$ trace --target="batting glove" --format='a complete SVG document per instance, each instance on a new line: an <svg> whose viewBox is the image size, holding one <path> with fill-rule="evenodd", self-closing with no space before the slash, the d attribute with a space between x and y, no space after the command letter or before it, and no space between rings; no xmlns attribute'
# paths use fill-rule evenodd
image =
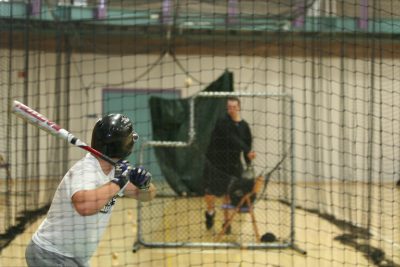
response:
<svg viewBox="0 0 400 267"><path fill-rule="evenodd" d="M111 181L119 186L122 191L126 186L128 184L129 180L128 174L131 169L131 167L128 161L124 160L120 160L122 161L118 161L115 167L115 172L114 177Z"/></svg>
<svg viewBox="0 0 400 267"><path fill-rule="evenodd" d="M142 167L137 167L129 171L129 179L131 183L141 190L147 190L149 189L152 177L151 173Z"/></svg>

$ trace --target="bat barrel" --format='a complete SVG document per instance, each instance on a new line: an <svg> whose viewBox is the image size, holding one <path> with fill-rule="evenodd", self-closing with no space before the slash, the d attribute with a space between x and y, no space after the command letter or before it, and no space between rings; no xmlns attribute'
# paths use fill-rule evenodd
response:
<svg viewBox="0 0 400 267"><path fill-rule="evenodd" d="M54 135L58 135L60 131L62 128L58 125L47 118L38 112L27 106L18 101L14 101L13 103L12 110L15 114L24 119L28 122L35 125L48 132Z"/></svg>
<svg viewBox="0 0 400 267"><path fill-rule="evenodd" d="M68 141L68 143L72 144L81 148L106 161L115 166L116 164L112 159L100 152L92 148L73 135L69 132L47 118L43 115L31 108L25 105L18 101L14 101L12 107L12 112L23 119L32 124L42 129L51 134L59 137L63 139Z"/></svg>

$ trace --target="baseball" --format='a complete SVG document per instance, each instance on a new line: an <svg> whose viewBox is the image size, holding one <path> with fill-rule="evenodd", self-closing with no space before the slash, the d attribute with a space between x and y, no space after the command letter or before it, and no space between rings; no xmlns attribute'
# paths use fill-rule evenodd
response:
<svg viewBox="0 0 400 267"><path fill-rule="evenodd" d="M185 83L185 87L190 87L191 86L193 82L191 78L189 77L188 76L185 80L184 85Z"/></svg>

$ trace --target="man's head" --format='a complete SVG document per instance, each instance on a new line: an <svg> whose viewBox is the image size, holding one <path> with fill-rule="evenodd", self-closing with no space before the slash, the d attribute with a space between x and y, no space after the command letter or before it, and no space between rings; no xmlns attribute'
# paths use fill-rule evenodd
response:
<svg viewBox="0 0 400 267"><path fill-rule="evenodd" d="M139 138L135 131L134 133L133 124L129 118L121 114L108 114L96 122L92 134L91 146L95 149L112 158L123 159L128 157L132 153L135 141Z"/></svg>
<svg viewBox="0 0 400 267"><path fill-rule="evenodd" d="M240 121L240 102L239 98L235 97L228 97L227 102L227 112L230 117L235 121Z"/></svg>

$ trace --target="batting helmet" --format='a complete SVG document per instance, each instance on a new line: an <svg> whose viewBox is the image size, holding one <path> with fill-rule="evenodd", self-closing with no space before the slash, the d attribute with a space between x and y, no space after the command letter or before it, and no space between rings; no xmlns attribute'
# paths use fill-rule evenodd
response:
<svg viewBox="0 0 400 267"><path fill-rule="evenodd" d="M137 132L134 132L133 125L131 121L128 117L121 114L108 114L96 122L92 134L91 146L95 149L112 158L117 158L121 159L126 158L131 154L135 142L138 138Z"/></svg>

